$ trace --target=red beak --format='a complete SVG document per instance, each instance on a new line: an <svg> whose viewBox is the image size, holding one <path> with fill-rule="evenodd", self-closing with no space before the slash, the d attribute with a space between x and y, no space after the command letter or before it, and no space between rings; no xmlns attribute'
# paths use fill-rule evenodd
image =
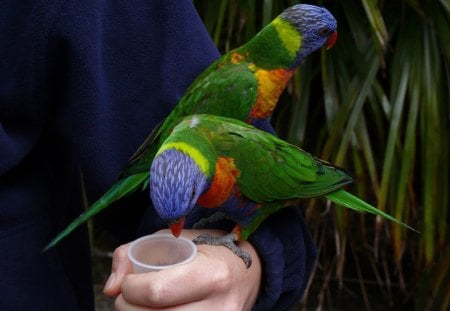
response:
<svg viewBox="0 0 450 311"><path fill-rule="evenodd" d="M174 221L169 222L168 225L172 233L175 237L179 237L184 226L185 220L185 216Z"/></svg>
<svg viewBox="0 0 450 311"><path fill-rule="evenodd" d="M327 50L333 47L337 40L338 33L336 32L338 31L334 31L329 37L326 42L325 45Z"/></svg>

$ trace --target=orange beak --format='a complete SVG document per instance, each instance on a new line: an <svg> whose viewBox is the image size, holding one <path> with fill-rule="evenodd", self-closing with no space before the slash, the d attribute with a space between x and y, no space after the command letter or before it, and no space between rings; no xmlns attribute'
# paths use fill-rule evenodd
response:
<svg viewBox="0 0 450 311"><path fill-rule="evenodd" d="M185 216L174 221L169 222L168 225L172 233L175 237L179 237L184 227L185 220Z"/></svg>
<svg viewBox="0 0 450 311"><path fill-rule="evenodd" d="M333 47L337 40L338 33L336 32L338 31L334 31L329 37L326 42L325 45L327 50L328 50Z"/></svg>

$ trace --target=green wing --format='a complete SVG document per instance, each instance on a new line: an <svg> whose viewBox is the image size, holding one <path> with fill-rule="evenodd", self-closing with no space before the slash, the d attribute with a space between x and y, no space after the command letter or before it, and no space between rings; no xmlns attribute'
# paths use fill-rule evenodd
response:
<svg viewBox="0 0 450 311"><path fill-rule="evenodd" d="M215 131L212 142L218 151L218 155L226 156L234 159L236 167L241 171L237 180L241 193L256 202L265 202L288 199L321 196L340 188L344 185L352 182L352 178L343 170L316 158L297 147L279 139L274 136L247 125L238 121L210 116L206 118L201 117L200 126L204 126L208 131Z"/></svg>
<svg viewBox="0 0 450 311"><path fill-rule="evenodd" d="M248 116L256 101L258 89L258 83L252 72L248 68L248 63L234 64L227 63L211 73L197 84L185 94L179 104L180 108L183 112L183 116L193 114L208 114L222 116L237 119L243 121L247 120Z"/></svg>
<svg viewBox="0 0 450 311"><path fill-rule="evenodd" d="M218 62L214 63L197 78L188 89L177 105L161 125L155 128L138 150L131 158L121 174L122 178L136 173L140 173L148 170L158 149L163 141L167 138L180 119L186 116L199 113L223 116L245 121L256 100L258 84L252 73L248 68L248 64L244 63L241 64L223 63Z"/></svg>
<svg viewBox="0 0 450 311"><path fill-rule="evenodd" d="M282 199L303 198L320 196L340 188L344 185L352 182L352 178L342 170L315 158L308 153L296 147L274 139L264 133L265 139L261 145L261 140L250 140L255 135L248 135L247 142L239 142L238 152L233 152L237 167L242 167L241 175L238 181L241 192L251 199L257 202L264 202Z"/></svg>

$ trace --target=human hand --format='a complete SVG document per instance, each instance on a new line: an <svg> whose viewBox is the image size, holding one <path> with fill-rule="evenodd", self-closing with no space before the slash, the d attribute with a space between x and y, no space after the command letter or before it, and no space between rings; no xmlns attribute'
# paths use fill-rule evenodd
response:
<svg viewBox="0 0 450 311"><path fill-rule="evenodd" d="M253 246L245 240L239 246L251 255L253 260L252 266L247 269L243 261L228 249L224 247L207 245L198 245L198 252L196 257L192 262L161 271L138 274L133 274L132 265L127 256L129 243L118 247L114 252L111 275L104 288L104 294L116 298L115 305L117 310L154 310L162 308L166 310L250 310L256 301L261 280L261 267L260 260ZM181 234L191 240L201 234L225 235L225 231L213 230L184 230Z"/></svg>

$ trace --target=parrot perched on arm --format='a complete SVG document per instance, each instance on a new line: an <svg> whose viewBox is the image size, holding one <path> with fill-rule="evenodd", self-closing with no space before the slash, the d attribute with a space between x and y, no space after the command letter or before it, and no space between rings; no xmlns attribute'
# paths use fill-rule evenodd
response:
<svg viewBox="0 0 450 311"><path fill-rule="evenodd" d="M342 206L361 212L367 212L379 215L410 228L395 218L340 188L353 181L344 170L316 158L297 147L241 121L212 115L195 115L187 117L177 125L158 151L151 166L150 181L150 191L155 210L167 222L174 236L179 236L183 228L185 219L195 206L214 209L224 214L236 223L231 235L219 239L219 243L210 236L200 236L195 242L210 244L220 244L228 247L240 256L249 268L251 261L249 255L241 250L232 242L247 239L268 216L302 198L323 197Z"/></svg>
<svg viewBox="0 0 450 311"><path fill-rule="evenodd" d="M158 126L133 156L122 173L122 177L148 170L155 154L161 144L167 137L180 118L194 114L209 114L223 116L247 122L254 125L268 119L274 110L279 97L300 63L310 54L324 45L328 48L332 47L337 39L337 27L336 20L326 9L311 5L299 4L285 10L246 44L225 54L201 73L190 86L174 109L159 127Z"/></svg>
<svg viewBox="0 0 450 311"><path fill-rule="evenodd" d="M173 110L161 124L154 129L150 135L131 158L114 185L84 213L71 223L47 245L45 249L52 247L81 224L117 200L134 192L148 187L149 169L156 152L174 127L182 117L198 113L224 116L244 121L256 125L270 117L282 92L298 66L310 54L324 45L330 49L337 40L337 24L335 19L326 8L303 4L298 4L285 10L246 44L225 54L202 72L189 87Z"/></svg>

